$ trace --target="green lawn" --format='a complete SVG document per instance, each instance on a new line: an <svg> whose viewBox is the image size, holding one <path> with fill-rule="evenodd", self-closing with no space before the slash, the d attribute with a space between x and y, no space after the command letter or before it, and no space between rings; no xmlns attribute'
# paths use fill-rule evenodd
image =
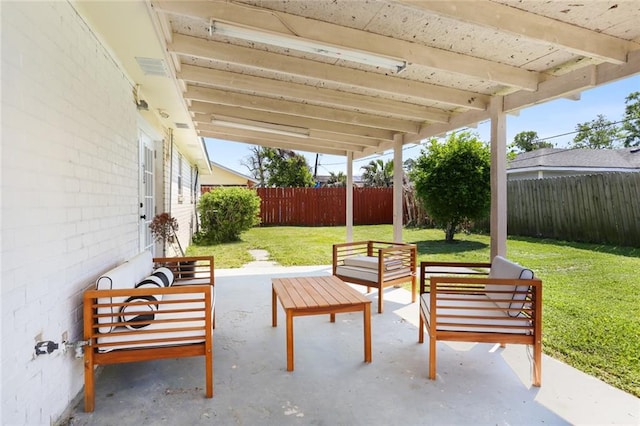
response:
<svg viewBox="0 0 640 426"><path fill-rule="evenodd" d="M640 249L514 237L507 240L508 258L532 269L543 282L544 288L543 296L544 352L621 389L640 397ZM331 263L331 245L346 240L345 227L266 227L253 229L243 234L240 242L215 246L189 247L188 254L212 253L215 257L216 268L235 268L251 260L246 250L253 248L267 249L273 260L283 265L327 265ZM486 235L458 234L454 243L444 243L444 231L429 229L405 229L403 233L404 241L418 244L418 259L488 261L490 238ZM353 240L391 240L393 233L391 225L355 226Z"/></svg>

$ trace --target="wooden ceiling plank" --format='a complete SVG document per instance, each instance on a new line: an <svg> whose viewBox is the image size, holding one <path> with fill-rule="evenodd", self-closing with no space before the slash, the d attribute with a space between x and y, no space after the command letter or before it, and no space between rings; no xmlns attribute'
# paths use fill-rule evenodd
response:
<svg viewBox="0 0 640 426"><path fill-rule="evenodd" d="M543 16L528 12L524 10L486 0L474 0L473 7L469 7L469 1L434 1L426 2L422 0L398 0L402 3L468 23L487 27L546 44L583 56L595 58L615 64L621 64L627 61L627 55L630 51L640 48L637 44L632 42Z"/></svg>
<svg viewBox="0 0 640 426"><path fill-rule="evenodd" d="M352 145L354 149L363 149L369 147L377 147L382 143L389 140L387 140L364 138L351 135L340 134L316 130L310 129L309 137L305 140L327 141L330 147L332 143ZM198 113L194 115L194 121L200 129L210 129L212 125L219 131L227 131L235 134L244 131L241 129L235 129L231 128L227 129L222 129L223 126L217 126L210 120L210 115ZM264 137L278 138L281 136L273 134L268 134Z"/></svg>
<svg viewBox="0 0 640 426"><path fill-rule="evenodd" d="M278 112L283 114L296 115L344 123L389 130L404 133L417 133L421 125L414 121L377 116L369 114L339 110L327 107L304 104L276 99L238 93L233 93L218 89L206 88L188 85L187 90L184 94L185 99L261 110Z"/></svg>
<svg viewBox="0 0 640 426"><path fill-rule="evenodd" d="M548 80L540 84L540 89L536 93L517 92L505 96L504 108L506 112L516 111L526 107L553 99L574 94L586 89L629 77L640 73L640 49L629 53L628 61L624 64L618 65L607 63L589 66Z"/></svg>
<svg viewBox="0 0 640 426"><path fill-rule="evenodd" d="M568 73L562 76L553 78L541 83L538 90L534 93L524 92L518 92L505 96L504 109L506 112L515 111L534 105L541 102L571 95L595 86L596 82L596 66L592 65Z"/></svg>
<svg viewBox="0 0 640 426"><path fill-rule="evenodd" d="M188 65L184 65L177 77L186 81L221 88L232 92L235 87L261 95L268 95L276 97L287 97L303 100L310 103L345 109L349 108L358 111L362 111L382 115L390 115L400 118L406 118L421 121L447 122L450 114L438 109L386 99L309 86L301 84L213 69Z"/></svg>
<svg viewBox="0 0 640 426"><path fill-rule="evenodd" d="M332 155L345 156L348 150L346 146L343 148L333 148L322 145L316 145L287 141L284 137L277 139L266 138L253 136L244 136L231 133L208 130L198 130L198 134L203 137L207 137L235 142L259 145L263 146L315 153L319 153Z"/></svg>
<svg viewBox="0 0 640 426"><path fill-rule="evenodd" d="M340 149L347 145L349 145L349 149L356 151L361 151L366 147L351 144L345 144L340 141L336 141L323 139L318 139L310 136L306 138L299 138L290 136L245 129L240 129L221 126L209 123L199 123L198 130L222 133L226 134L250 137L274 141L281 141L294 144L308 146L322 146L328 148Z"/></svg>
<svg viewBox="0 0 640 426"><path fill-rule="evenodd" d="M452 116L450 122L446 124L437 123L430 125L424 125L418 135L404 135L404 143L420 143L421 140L442 135L448 132L455 131L465 127L472 126L478 123L489 119L491 114L487 111L469 111Z"/></svg>
<svg viewBox="0 0 640 426"><path fill-rule="evenodd" d="M536 89L540 77L538 73L520 68L454 52L444 50L330 23L311 19L291 14L226 2L186 2L159 0L154 0L152 4L156 10L197 18L208 23L214 20L287 36L294 36L342 47L359 50L405 60L409 63L468 76L485 81L490 81L504 85L532 91Z"/></svg>
<svg viewBox="0 0 640 426"><path fill-rule="evenodd" d="M333 133L357 136L363 138L393 140L393 136L394 132L387 130L341 123L285 114L281 114L268 111L256 110L216 104L193 101L190 107L190 112L193 114L196 121L210 121L212 115L219 115L244 119L249 120L283 124L284 125L308 128Z"/></svg>
<svg viewBox="0 0 640 426"><path fill-rule="evenodd" d="M486 109L488 104L489 96L483 94L410 80L358 70L346 68L259 50L189 36L175 33L173 37L173 41L168 47L169 51L176 54L227 63L231 63L256 69L264 69L284 74L317 79L323 81L331 81L382 93L408 96L471 109Z"/></svg>

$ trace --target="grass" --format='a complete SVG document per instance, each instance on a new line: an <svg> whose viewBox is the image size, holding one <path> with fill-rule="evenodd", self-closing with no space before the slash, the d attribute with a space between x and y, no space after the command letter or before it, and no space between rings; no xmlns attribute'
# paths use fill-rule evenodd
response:
<svg viewBox="0 0 640 426"><path fill-rule="evenodd" d="M544 352L633 395L640 397L640 280L637 275L640 268L640 249L514 237L507 240L507 250L509 258L532 269L543 282L543 334ZM215 246L189 247L188 254L212 253L215 257L217 268L235 268L251 260L247 250L254 248L267 249L272 260L286 266L303 265L331 265L331 244L347 240L345 227L267 227L253 229L243 234L240 242ZM404 229L403 234L404 241L417 244L419 260L455 260L486 261L489 257L490 240L487 235L457 234L455 243L444 243L444 231L429 229ZM393 233L391 225L354 226L353 240L391 240Z"/></svg>

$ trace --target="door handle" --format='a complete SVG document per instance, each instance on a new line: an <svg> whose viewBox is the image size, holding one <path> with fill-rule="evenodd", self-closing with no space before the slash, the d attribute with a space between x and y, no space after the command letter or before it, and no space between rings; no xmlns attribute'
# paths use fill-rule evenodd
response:
<svg viewBox="0 0 640 426"><path fill-rule="evenodd" d="M146 219L146 215L142 215L141 214L140 219Z"/></svg>

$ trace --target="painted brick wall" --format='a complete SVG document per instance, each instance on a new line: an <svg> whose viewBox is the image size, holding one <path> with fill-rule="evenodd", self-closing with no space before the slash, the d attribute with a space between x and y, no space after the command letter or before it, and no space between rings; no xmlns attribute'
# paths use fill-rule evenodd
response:
<svg viewBox="0 0 640 426"><path fill-rule="evenodd" d="M178 237L183 248L185 251L191 240L193 228L195 225L195 206L194 204L197 200L192 196L193 180L194 174L192 167L187 158L180 154L179 150L174 144L173 149L173 154L170 159L172 166L170 169L172 172L172 176L167 176L167 185L170 185L170 200L171 204L170 209L172 216L178 220L179 224ZM182 164L182 197L179 196L178 185L178 173L180 161ZM166 255L173 256L179 255L169 250Z"/></svg>
<svg viewBox="0 0 640 426"><path fill-rule="evenodd" d="M2 2L2 239L1 243L2 383L2 408L0 424L48 424L58 419L83 386L82 362L70 352L34 357L34 343L40 339L59 341L66 330L71 340L80 340L82 331L81 293L98 275L138 251L138 148L135 111L131 84L68 2Z"/></svg>

